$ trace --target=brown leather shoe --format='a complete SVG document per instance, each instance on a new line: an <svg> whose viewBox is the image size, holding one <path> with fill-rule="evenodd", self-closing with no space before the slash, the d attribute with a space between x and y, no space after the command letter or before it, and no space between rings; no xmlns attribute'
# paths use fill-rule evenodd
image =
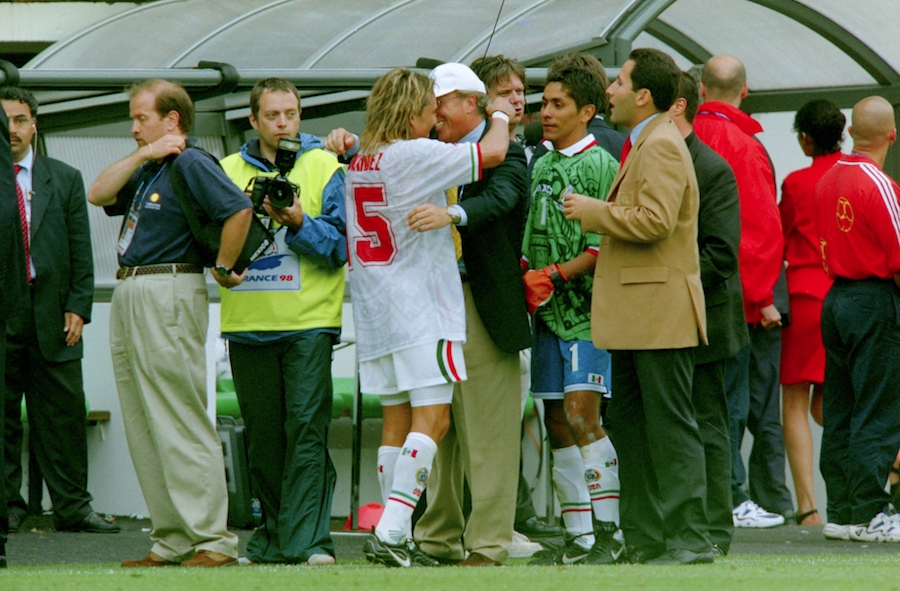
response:
<svg viewBox="0 0 900 591"><path fill-rule="evenodd" d="M485 556L477 552L472 552L466 559L456 564L459 567L473 567L496 566L500 566L500 564Z"/></svg>
<svg viewBox="0 0 900 591"><path fill-rule="evenodd" d="M198 550L192 558L181 563L181 567L199 567L204 568L225 566L237 563L237 559L213 551L205 550Z"/></svg>
<svg viewBox="0 0 900 591"><path fill-rule="evenodd" d="M166 560L152 552L138 560L123 560L120 567L126 568L149 567L176 566L179 564L178 563Z"/></svg>

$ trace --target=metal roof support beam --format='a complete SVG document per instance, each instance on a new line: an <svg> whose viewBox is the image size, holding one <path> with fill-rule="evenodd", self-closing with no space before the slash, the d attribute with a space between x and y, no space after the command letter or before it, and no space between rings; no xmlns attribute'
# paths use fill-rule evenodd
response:
<svg viewBox="0 0 900 591"><path fill-rule="evenodd" d="M840 108L850 108L863 98L874 95L882 96L892 104L896 106L900 105L900 83L887 86L866 86L783 90L752 92L742 101L741 108L751 113L774 112L788 112L797 110L808 101L817 98L824 98L834 101Z"/></svg>
<svg viewBox="0 0 900 591"><path fill-rule="evenodd" d="M603 32L603 37L609 42L596 53L605 66L622 66L631 50L634 39L642 32L663 12L676 0L633 0L629 5L625 7L613 21L608 29Z"/></svg>
<svg viewBox="0 0 900 591"><path fill-rule="evenodd" d="M84 70L20 69L18 84L31 90L78 91L121 91L135 82L155 78L161 78L182 84L189 91L200 91L218 87L226 81L220 71L212 69L163 68L159 69L110 69ZM259 80L271 77L279 77L289 80L302 90L309 89L356 89L369 90L379 78L391 70L390 68L371 68L367 69L319 69L311 70L289 69L251 69L237 70L238 80L235 89L249 89ZM529 79L541 84L546 77L546 68L528 68L526 72ZM8 84L6 72L0 69L0 85Z"/></svg>
<svg viewBox="0 0 900 591"><path fill-rule="evenodd" d="M662 21L657 19L647 25L646 32L667 45L694 64L705 64L713 55L691 38L677 29Z"/></svg>
<svg viewBox="0 0 900 591"><path fill-rule="evenodd" d="M855 61L881 85L892 85L900 83L900 75L889 64L867 45L852 33L837 23L811 8L793 0L747 0L770 9L791 19L812 30L833 44Z"/></svg>

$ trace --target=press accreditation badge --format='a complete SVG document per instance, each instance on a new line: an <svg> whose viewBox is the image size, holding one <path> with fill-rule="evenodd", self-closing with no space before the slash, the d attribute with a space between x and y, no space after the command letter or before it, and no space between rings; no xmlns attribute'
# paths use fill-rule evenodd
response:
<svg viewBox="0 0 900 591"><path fill-rule="evenodd" d="M244 281L238 286L230 289L234 292L281 291L297 291L301 290L300 277L300 265L299 258L293 251L289 249L285 242L286 228L282 226L275 234L275 245L274 252L263 256L252 262L248 268Z"/></svg>
<svg viewBox="0 0 900 591"><path fill-rule="evenodd" d="M117 252L120 256L125 254L132 241L138 221L140 212L138 200L134 200L122 228L119 239L117 243Z"/></svg>

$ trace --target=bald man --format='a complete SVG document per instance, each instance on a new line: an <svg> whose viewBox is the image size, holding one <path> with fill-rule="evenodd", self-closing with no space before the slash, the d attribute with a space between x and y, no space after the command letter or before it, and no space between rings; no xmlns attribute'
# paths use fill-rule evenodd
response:
<svg viewBox="0 0 900 591"><path fill-rule="evenodd" d="M817 224L826 273L835 281L824 301L821 323L826 356L823 402L823 434L820 466L827 490L827 523L823 534L830 539L849 539L862 542L900 542L900 516L890 507L892 496L883 488L900 442L897 418L900 414L900 401L896 389L900 379L900 324L897 319L900 302L900 187L881 170L888 150L897 137L893 107L882 97L868 97L855 105L849 130L854 144L852 154L843 156L816 186Z"/></svg>
<svg viewBox="0 0 900 591"><path fill-rule="evenodd" d="M726 362L725 380L728 402L732 463L733 522L736 527L770 527L784 524L783 513L793 513L791 496L786 486L783 432L780 420L780 398L781 316L774 304L774 288L782 268L783 238L773 170L765 149L754 136L762 131L760 124L738 108L748 89L744 65L734 56L720 55L710 59L702 69L701 94L704 100L693 123L696 135L730 164L736 177L740 201L741 235L739 249L739 263L745 315L751 342ZM753 446L749 461L749 491L744 485L748 475L741 455L741 445L746 429L753 435Z"/></svg>

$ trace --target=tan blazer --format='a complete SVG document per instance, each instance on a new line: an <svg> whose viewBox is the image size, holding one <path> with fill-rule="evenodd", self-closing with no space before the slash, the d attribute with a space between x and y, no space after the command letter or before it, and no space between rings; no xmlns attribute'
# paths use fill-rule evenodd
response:
<svg viewBox="0 0 900 591"><path fill-rule="evenodd" d="M699 199L697 182L690 154L680 133L665 113L661 113L643 129L615 179L606 202L594 200L585 205L581 222L583 230L603 234L595 272L592 305L592 339L597 347L612 350L675 349L696 346L701 338L706 343L705 306L699 271L697 232Z"/></svg>

